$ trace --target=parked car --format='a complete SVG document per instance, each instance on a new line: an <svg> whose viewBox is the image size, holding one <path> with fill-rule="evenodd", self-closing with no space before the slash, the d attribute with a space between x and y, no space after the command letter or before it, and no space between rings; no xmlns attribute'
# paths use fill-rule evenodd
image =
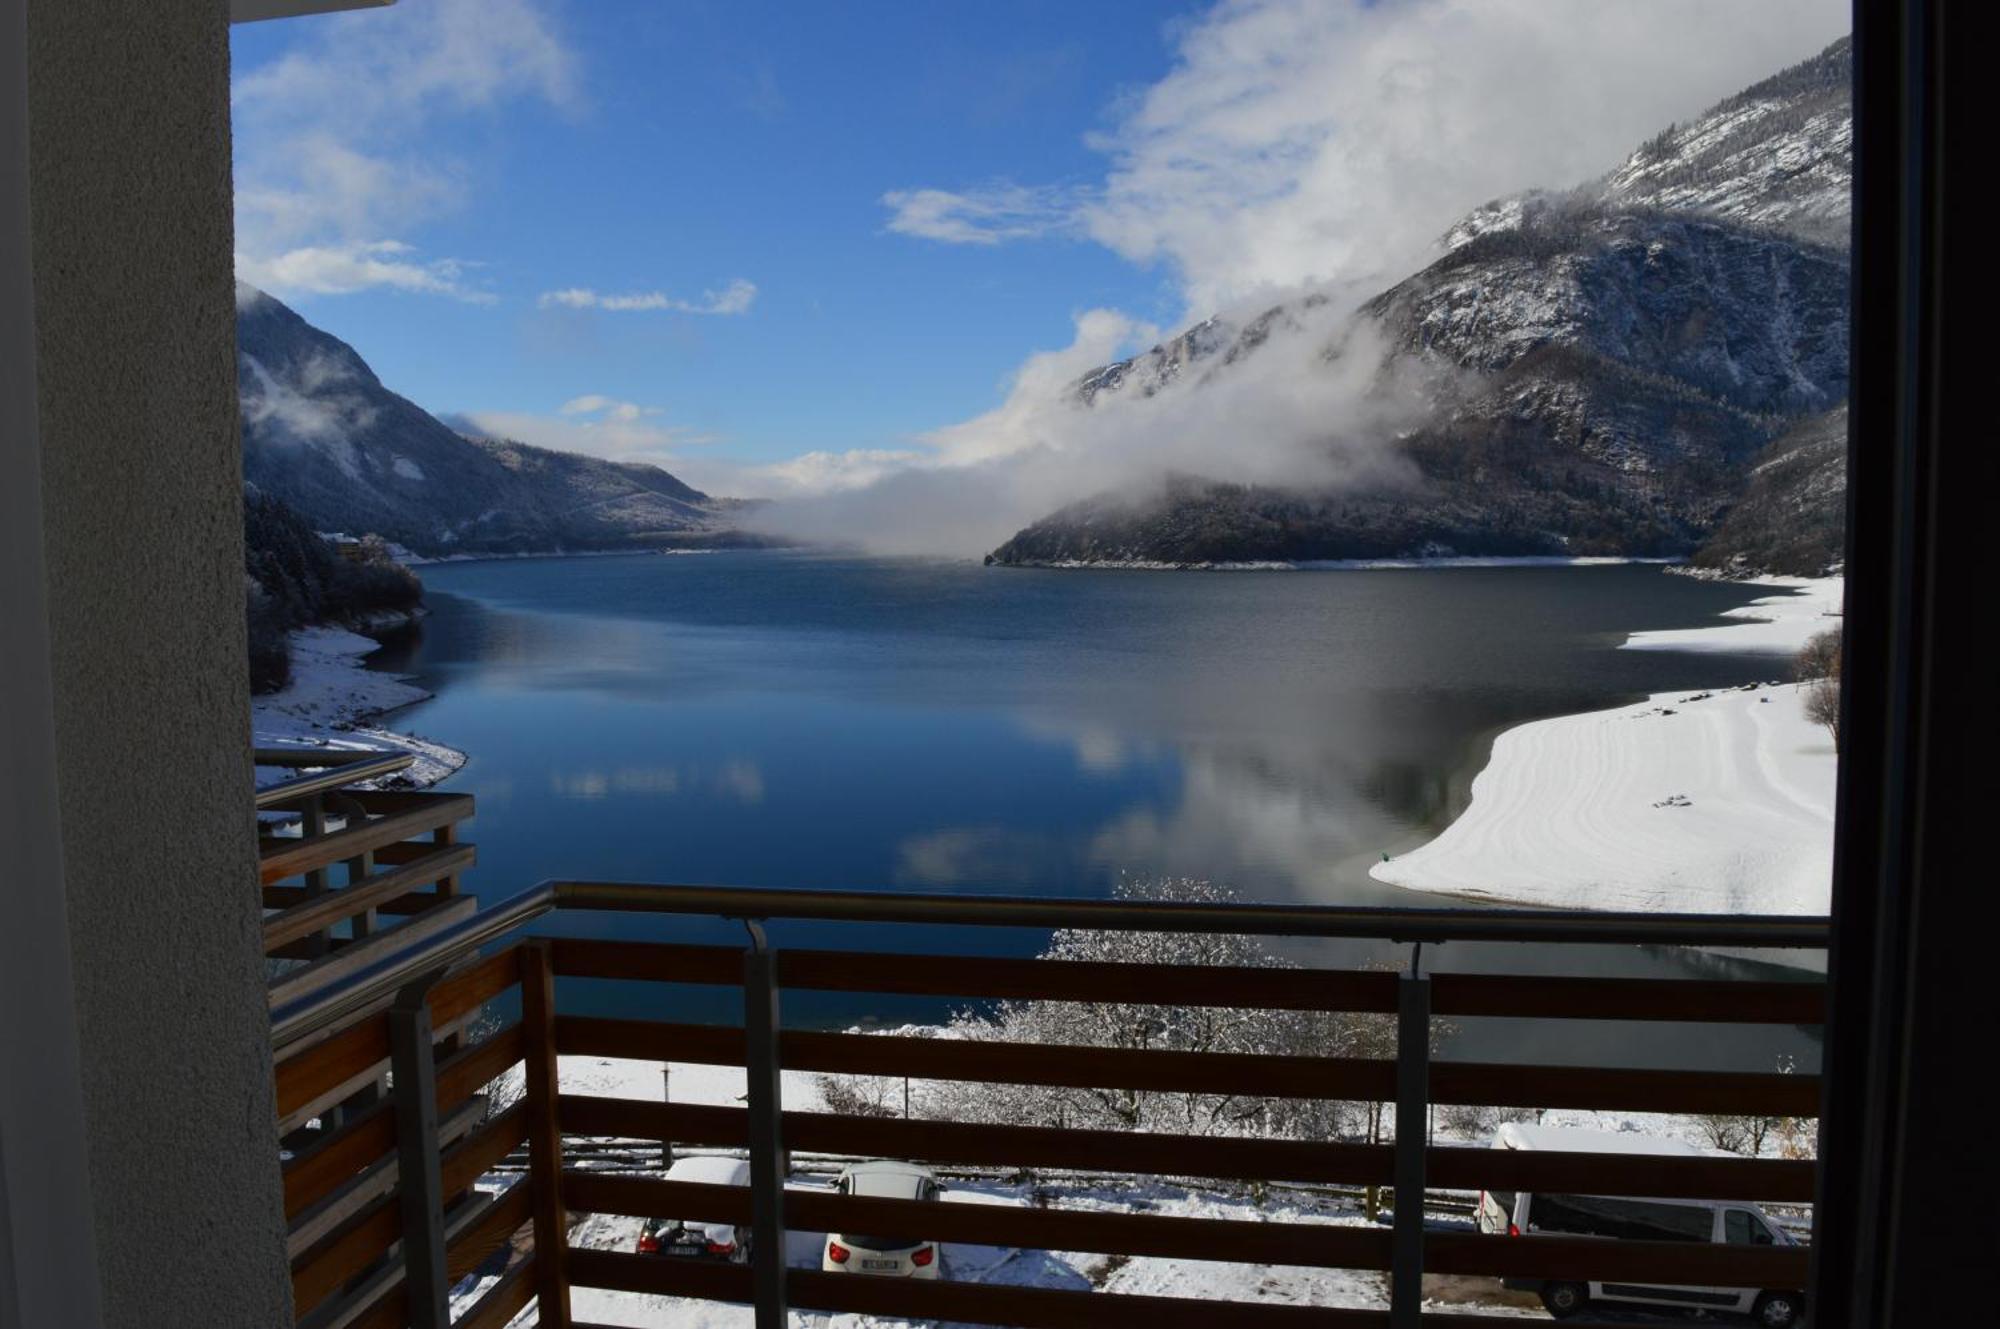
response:
<svg viewBox="0 0 2000 1329"><path fill-rule="evenodd" d="M914 1235L885 1236L843 1232L826 1235L821 1269L828 1272L845 1272L879 1276L933 1279L939 1277L940 1253L937 1242ZM840 1174L836 1189L843 1195L902 1200L936 1201L941 1193L935 1177L928 1169L909 1163L879 1160L853 1165Z"/></svg>
<svg viewBox="0 0 2000 1329"><path fill-rule="evenodd" d="M740 1263L748 1260L750 1249L749 1229L719 1222L654 1218L647 1220L635 1245L639 1253L691 1258L717 1259ZM750 1175L749 1164L744 1160L718 1156L692 1156L677 1160L664 1175L667 1181L748 1187Z"/></svg>
<svg viewBox="0 0 2000 1329"><path fill-rule="evenodd" d="M1756 1205L1738 1202L1482 1191L1476 1212L1478 1229L1484 1234L1517 1237L1556 1235L1656 1241L1693 1241L1752 1246L1791 1246L1796 1241ZM1573 1316L1589 1304L1664 1307L1746 1313L1767 1329L1788 1329L1802 1321L1804 1294L1792 1289L1640 1285L1634 1283L1507 1280L1510 1287L1539 1292L1549 1312L1559 1319ZM1636 1134L1509 1123L1502 1126L1491 1147L1518 1150L1701 1156L1701 1151L1682 1142Z"/></svg>

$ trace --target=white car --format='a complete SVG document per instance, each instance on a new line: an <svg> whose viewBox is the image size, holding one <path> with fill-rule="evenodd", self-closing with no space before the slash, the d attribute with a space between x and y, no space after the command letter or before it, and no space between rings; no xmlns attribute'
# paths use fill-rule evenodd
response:
<svg viewBox="0 0 2000 1329"><path fill-rule="evenodd" d="M742 1263L750 1257L750 1230L726 1223L654 1218L646 1220L636 1244L638 1253L688 1258L719 1260ZM677 1160L665 1174L665 1181L747 1187L751 1178L749 1165L745 1160L718 1156L691 1156Z"/></svg>
<svg viewBox="0 0 2000 1329"><path fill-rule="evenodd" d="M911 1235L884 1236L842 1232L827 1234L823 1249L822 1270L829 1272L924 1279L937 1279L941 1261L939 1245L934 1241ZM935 1177L929 1170L913 1164L881 1160L852 1165L839 1176L836 1190L843 1195L902 1200L937 1201L941 1192Z"/></svg>

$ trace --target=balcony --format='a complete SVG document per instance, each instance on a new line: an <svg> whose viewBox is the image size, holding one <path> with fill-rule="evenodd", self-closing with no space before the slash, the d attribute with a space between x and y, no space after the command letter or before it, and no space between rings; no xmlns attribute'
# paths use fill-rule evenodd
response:
<svg viewBox="0 0 2000 1329"><path fill-rule="evenodd" d="M1812 1205L1816 1165L1795 1160L1508 1151L1428 1144L1432 1106L1559 1108L1817 1118L1822 1092L1817 1076L1436 1060L1432 1021L1475 1017L1819 1026L1826 1017L1822 983L1550 977L1426 972L1423 948L1453 941L1809 949L1827 945L1825 920L1233 906L551 882L477 914L456 882L471 853L452 834L470 799L349 790L373 766L302 777L259 800L298 811L304 835L265 840L267 943L305 963L273 979L272 1033L293 1291L301 1326L502 1326L533 1305L540 1325L570 1325L570 1290L591 1288L751 1304L761 1327L786 1323L786 1309L997 1325L1472 1326L1494 1317L1425 1308L1425 1275L1798 1289L1809 1286L1807 1247L1483 1236L1424 1216L1483 1188ZM786 1028L779 1015L788 991L1372 1014L1394 1024L1393 1056L1294 1056L983 1042ZM1386 1305L1363 1310L859 1277L784 1266L784 1231L923 1231L936 1241L1386 1274ZM1109 1131L1043 1121L996 1125L788 1109L780 1070L966 1083L1205 1093L1393 1104L1393 1143ZM784 1187L792 1154L906 1159L944 1167L1198 1180L1207 1184L1378 1188L1391 1199L1392 1224L1271 1222L875 1199ZM770 947L763 925L777 921L1232 934L1295 938L1382 938L1409 946L1403 972L1106 963L961 954L872 954ZM700 1106L566 1093L558 1058L573 1055L739 1067L748 1075L745 1107ZM570 1220L586 1213L742 1224L754 1235L748 1264L703 1264L572 1245ZM571 1014L562 999L571 984L597 980L728 989L743 1018L728 1026ZM743 947L527 935L528 924L568 911L666 914L741 922ZM662 1143L748 1153L749 1187L693 1185L599 1169L606 1140L657 1158ZM505 1265L500 1279L452 1320L446 1290L472 1270ZM519 1066L526 1088L519 1102L491 1109L481 1090ZM498 1193L474 1188L511 1156L526 1174ZM487 1010L520 1015L474 1038L473 1020ZM351 884L330 886L325 874L344 862Z"/></svg>

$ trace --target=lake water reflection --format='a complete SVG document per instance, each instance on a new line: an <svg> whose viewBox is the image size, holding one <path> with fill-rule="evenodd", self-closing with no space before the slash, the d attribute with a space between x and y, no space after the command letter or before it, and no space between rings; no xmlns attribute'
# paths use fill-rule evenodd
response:
<svg viewBox="0 0 2000 1329"><path fill-rule="evenodd" d="M438 694L397 721L472 754L452 785L478 796L476 889L494 899L548 877L1103 896L1123 874L1211 877L1258 901L1452 907L1372 881L1367 864L1425 838L1455 813L1495 731L1524 720L1620 703L1650 691L1721 686L1777 676L1772 658L1617 651L1629 630L1701 624L1763 591L1672 576L1647 566L1203 573L1024 571L959 564L747 552L448 564L423 569L434 611L419 635L377 659L418 674ZM1816 1043L1793 1029L1686 1030L1572 1022L1561 1029L1478 1020L1452 1038L1447 1055L1719 1064L1766 1070L1781 1052L1816 1063ZM1437 967L1685 976L1714 960L1628 948L1547 949L1451 945L1425 954ZM1019 933L927 938L919 929L778 928L778 944L1031 953L1043 939ZM800 997L792 1014L815 1023L936 1017L937 1003ZM725 926L692 920L567 918L553 926L599 934L731 940ZM1401 947L1328 942L1304 957L1331 963L1401 959ZM685 1012L726 1016L723 994L684 990L671 999ZM600 1009L660 997L605 985L587 1000Z"/></svg>

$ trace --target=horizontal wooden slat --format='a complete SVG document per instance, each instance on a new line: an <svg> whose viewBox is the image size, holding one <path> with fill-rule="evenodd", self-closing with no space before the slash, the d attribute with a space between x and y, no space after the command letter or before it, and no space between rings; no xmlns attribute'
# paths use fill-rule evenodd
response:
<svg viewBox="0 0 2000 1329"><path fill-rule="evenodd" d="M281 1121L291 1118L312 1102L385 1064L390 1054L387 1018L377 1014L359 1022L303 1054L278 1062L274 1072L277 1111Z"/></svg>
<svg viewBox="0 0 2000 1329"><path fill-rule="evenodd" d="M386 1070L389 1056L387 1021L379 1008L360 1017L356 1023L321 1040L286 1050L274 1071L280 1134L287 1133ZM435 1036L443 1039L466 1016L519 980L519 945L509 947L437 982L429 999ZM482 1084L471 1067L487 1065L463 1054L439 1068L441 1097L449 1086L466 1080L444 1104L448 1106ZM489 1059L501 1056L497 1045L490 1045L483 1054ZM502 1062L487 1080L509 1064ZM518 1045L512 1059L519 1060Z"/></svg>
<svg viewBox="0 0 2000 1329"><path fill-rule="evenodd" d="M404 892L374 906L378 914L398 916L421 912L431 906L437 898L437 892L427 889ZM284 909L294 907L320 895L301 886L266 886L261 888L262 904L265 909ZM378 866L385 862L377 851Z"/></svg>
<svg viewBox="0 0 2000 1329"><path fill-rule="evenodd" d="M787 950L779 952L780 981L788 988L987 999L1041 999L1111 1002L1159 1002L1250 1009L1393 1013L1396 975L1381 972L1247 967L1157 965L866 952ZM1825 985L1818 982L1748 982L1440 973L1433 974L1433 1009L1437 1015L1816 1025L1824 1022ZM721 985L741 984L741 952L738 948L564 939L555 942L558 975Z"/></svg>
<svg viewBox="0 0 2000 1329"><path fill-rule="evenodd" d="M1511 1238L1459 1233L1430 1233L1425 1240L1424 1268L1430 1273L1598 1281L1631 1281L1668 1285L1705 1285L1770 1289L1803 1289L1808 1282L1809 1248L1732 1246L1717 1243L1607 1240L1601 1238L1542 1236Z"/></svg>
<svg viewBox="0 0 2000 1329"><path fill-rule="evenodd" d="M1432 1012L1439 1016L1671 1021L1697 1023L1820 1025L1825 1021L1826 985L1822 982L1755 982L1439 973L1432 974Z"/></svg>
<svg viewBox="0 0 2000 1329"><path fill-rule="evenodd" d="M356 1115L338 1130L318 1140L283 1167L284 1210L288 1220L397 1146L392 1100L386 1098Z"/></svg>
<svg viewBox="0 0 2000 1329"><path fill-rule="evenodd" d="M442 1028L480 1007L520 981L520 943L516 942L440 980L432 989L428 1001L434 1027Z"/></svg>
<svg viewBox="0 0 2000 1329"><path fill-rule="evenodd" d="M337 1297L328 1298L309 1315L301 1305L297 1318L300 1329L323 1329L335 1323L355 1329L398 1329L406 1323L407 1302L400 1249L391 1249L388 1257L354 1287ZM523 1225L509 1220L519 1217L524 1187L517 1186L499 1197L482 1196L451 1208L444 1217L448 1270L458 1268L452 1280L469 1271ZM495 1229L501 1229L499 1241L492 1239Z"/></svg>
<svg viewBox="0 0 2000 1329"><path fill-rule="evenodd" d="M472 1134L445 1152L440 1161L441 1194L448 1196L463 1192L526 1141L529 1123L524 1103L517 1104L488 1121Z"/></svg>
<svg viewBox="0 0 2000 1329"><path fill-rule="evenodd" d="M785 1140L791 1149L948 1163L1083 1169L1238 1180L1383 1184L1392 1178L1389 1146L1227 1137L1209 1137L855 1117L789 1112L784 1115ZM747 1110L565 1095L558 1100L559 1121L565 1133L741 1147L748 1139Z"/></svg>
<svg viewBox="0 0 2000 1329"><path fill-rule="evenodd" d="M530 1188L524 1178L488 1204L487 1209L471 1222L470 1226L452 1236L447 1249L448 1280L455 1282L469 1273L528 1223L531 1218Z"/></svg>
<svg viewBox="0 0 2000 1329"><path fill-rule="evenodd" d="M1810 1202L1814 1197L1816 1165L1810 1161L1446 1147L1428 1149L1426 1173L1429 1184L1439 1188L1580 1193L1766 1202Z"/></svg>
<svg viewBox="0 0 2000 1329"><path fill-rule="evenodd" d="M304 1254L294 1265L292 1275L295 1311L301 1318L388 1251L402 1233L398 1200L394 1194L380 1199L331 1238Z"/></svg>
<svg viewBox="0 0 2000 1329"><path fill-rule="evenodd" d="M321 1200L290 1219L287 1236L288 1258L295 1259L380 1197L391 1193L398 1183L399 1160L393 1151L372 1159L369 1166L349 1176ZM476 1126L484 1104L469 1102L441 1119L437 1135L440 1146L452 1146Z"/></svg>
<svg viewBox="0 0 2000 1329"><path fill-rule="evenodd" d="M785 1202L786 1221L791 1230L816 1232L871 1231L902 1232L929 1240L1065 1251L1078 1251L1294 1266L1381 1270L1389 1267L1391 1233L1375 1227L1187 1218L976 1204L938 1203L841 1196L819 1191L788 1190ZM564 1174L563 1190L566 1207L587 1212L748 1224L751 1200L747 1188L677 1183L572 1171Z"/></svg>
<svg viewBox="0 0 2000 1329"><path fill-rule="evenodd" d="M927 1038L785 1031L779 1041L780 1062L790 1070L1085 1088L1115 1088L1328 1099L1382 1100L1394 1096L1394 1064L1380 1059L1295 1057L1137 1050ZM558 1049L563 1053L743 1066L744 1034L736 1028L560 1016L555 1023Z"/></svg>
<svg viewBox="0 0 2000 1329"><path fill-rule="evenodd" d="M1431 1098L1437 1103L1501 1107L1602 1109L1668 1113L1704 1113L1816 1117L1820 1106L1820 1081L1816 1076L1437 1061L1431 1065Z"/></svg>
<svg viewBox="0 0 2000 1329"><path fill-rule="evenodd" d="M470 798L471 795L433 789L384 788L368 790L343 790L341 797L371 816L393 815L438 806L441 800L453 798Z"/></svg>
<svg viewBox="0 0 2000 1329"><path fill-rule="evenodd" d="M913 955L787 950L778 952L779 979L784 986L820 990L1003 999L1051 999L1093 1002L1166 1003L1249 1009L1378 1012L1395 1011L1397 975L1385 972L1226 966L1138 964L964 956Z"/></svg>
<svg viewBox="0 0 2000 1329"><path fill-rule="evenodd" d="M264 947L267 951L310 935L451 874L470 868L476 860L476 847L467 843L431 850L412 859L409 863L344 886L324 891L263 920Z"/></svg>
<svg viewBox="0 0 2000 1329"><path fill-rule="evenodd" d="M1383 1312L1070 1291L976 1283L870 1278L793 1269L787 1276L787 1297L792 1309L1043 1329L1216 1329L1220 1325L1245 1329L1379 1329L1388 1323ZM569 1255L572 1285L665 1295L747 1302L751 1293L749 1268L594 1250L572 1250Z"/></svg>
<svg viewBox="0 0 2000 1329"><path fill-rule="evenodd" d="M454 1329L503 1329L535 1296L535 1259L530 1256L513 1264L476 1304L454 1323Z"/></svg>
<svg viewBox="0 0 2000 1329"><path fill-rule="evenodd" d="M332 866L388 844L431 832L472 815L473 799L468 795L423 795L426 801L403 812L370 820L351 823L339 830L315 836L276 838L260 842L260 880L267 885L317 868Z"/></svg>
<svg viewBox="0 0 2000 1329"><path fill-rule="evenodd" d="M1393 1100L1395 1064L1387 1059L1293 1057L1027 1044L922 1037L785 1031L779 1038L779 1062L788 1069L833 1073L1051 1086L1366 1101ZM1435 1062L1431 1074L1432 1098L1442 1104L1812 1116L1818 1113L1817 1077L1450 1062ZM561 1016L556 1022L558 1048L563 1053L743 1066L745 1040L739 1028Z"/></svg>
<svg viewBox="0 0 2000 1329"><path fill-rule="evenodd" d="M550 940L551 960L556 976L718 985L741 985L744 957L742 948L593 940L561 937Z"/></svg>
<svg viewBox="0 0 2000 1329"><path fill-rule="evenodd" d="M435 1070L437 1103L440 1111L447 1110L502 1074L522 1059L524 1043L522 1029L517 1022L438 1062Z"/></svg>
<svg viewBox="0 0 2000 1329"><path fill-rule="evenodd" d="M350 940L329 955L279 976L268 987L267 1003L273 1009L343 983L381 959L416 944L472 916L478 910L476 897L437 895L431 907L399 924L379 929L363 937Z"/></svg>

